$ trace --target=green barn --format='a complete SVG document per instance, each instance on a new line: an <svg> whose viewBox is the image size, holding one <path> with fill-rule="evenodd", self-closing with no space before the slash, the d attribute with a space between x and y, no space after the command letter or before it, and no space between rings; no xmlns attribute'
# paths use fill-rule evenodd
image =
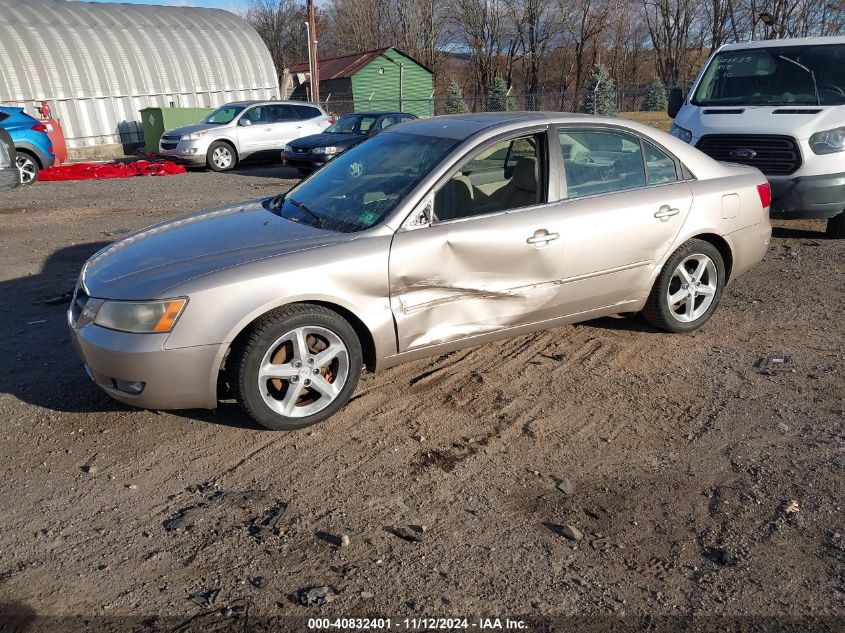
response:
<svg viewBox="0 0 845 633"><path fill-rule="evenodd" d="M354 111L404 111L421 117L434 116L433 92L434 88L434 77L432 71L398 49L390 47L336 57L320 59L319 64L320 86L320 97L327 110L340 114L345 114ZM296 63L288 69L293 83L292 99L308 99L310 94L309 63L305 61Z"/></svg>

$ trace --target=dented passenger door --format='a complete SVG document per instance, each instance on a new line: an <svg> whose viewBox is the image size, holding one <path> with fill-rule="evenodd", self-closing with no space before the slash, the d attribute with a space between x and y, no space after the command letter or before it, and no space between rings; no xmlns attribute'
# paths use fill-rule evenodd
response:
<svg viewBox="0 0 845 633"><path fill-rule="evenodd" d="M410 222L395 234L391 249L389 269L392 308L397 330L399 353L559 316L563 308L558 288L563 258L563 229L559 204L549 203L549 164L545 132L520 135L490 143L465 163L427 200L418 223Z"/></svg>

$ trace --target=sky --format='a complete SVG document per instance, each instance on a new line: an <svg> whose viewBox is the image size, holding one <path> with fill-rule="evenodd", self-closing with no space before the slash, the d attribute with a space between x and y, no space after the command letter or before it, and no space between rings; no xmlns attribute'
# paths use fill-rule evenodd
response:
<svg viewBox="0 0 845 633"><path fill-rule="evenodd" d="M134 4L152 4L174 6L217 8L235 11L241 10L245 8L247 4L247 0L92 0L99 2L122 2Z"/></svg>

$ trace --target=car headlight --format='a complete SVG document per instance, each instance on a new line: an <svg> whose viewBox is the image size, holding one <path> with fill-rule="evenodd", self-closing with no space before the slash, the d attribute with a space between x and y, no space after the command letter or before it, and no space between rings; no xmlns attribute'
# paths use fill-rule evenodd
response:
<svg viewBox="0 0 845 633"><path fill-rule="evenodd" d="M285 145L283 151L287 153L291 153L293 150L292 146L288 144L289 145Z"/></svg>
<svg viewBox="0 0 845 633"><path fill-rule="evenodd" d="M181 140L185 141L189 141L198 140L207 134L207 130L205 131L201 131L188 134L181 136Z"/></svg>
<svg viewBox="0 0 845 633"><path fill-rule="evenodd" d="M322 154L329 155L338 153L337 147L331 146L326 147L318 147L313 149L312 152L315 154Z"/></svg>
<svg viewBox="0 0 845 633"><path fill-rule="evenodd" d="M187 298L150 301L116 301L106 300L97 312L93 322L97 325L114 330L136 333L167 333L171 331L187 303Z"/></svg>
<svg viewBox="0 0 845 633"><path fill-rule="evenodd" d="M809 140L810 147L815 154L828 154L838 152L845 151L845 126L837 128L818 132L812 135Z"/></svg>
<svg viewBox="0 0 845 633"><path fill-rule="evenodd" d="M673 123L671 126L669 133L679 139L687 143L690 143L692 136L692 132Z"/></svg>

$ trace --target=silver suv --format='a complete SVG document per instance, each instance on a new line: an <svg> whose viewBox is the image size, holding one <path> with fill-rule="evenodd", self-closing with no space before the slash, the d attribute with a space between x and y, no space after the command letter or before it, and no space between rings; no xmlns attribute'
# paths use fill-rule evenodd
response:
<svg viewBox="0 0 845 633"><path fill-rule="evenodd" d="M191 165L206 165L214 171L232 170L242 159L265 152L278 157L281 150L294 139L322 132L333 122L323 109L316 104L286 101L243 101L225 104L195 124L166 131L160 139L159 152L162 156Z"/></svg>

